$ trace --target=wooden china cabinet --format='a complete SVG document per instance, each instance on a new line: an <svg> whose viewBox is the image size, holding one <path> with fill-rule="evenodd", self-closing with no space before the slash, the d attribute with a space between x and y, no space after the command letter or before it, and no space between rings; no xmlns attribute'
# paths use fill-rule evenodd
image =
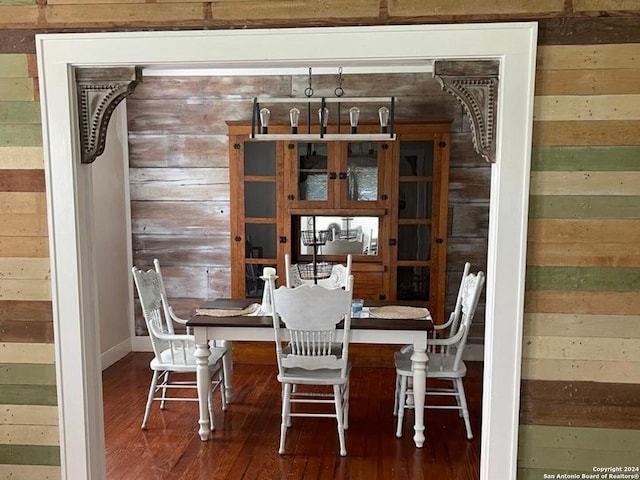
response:
<svg viewBox="0 0 640 480"><path fill-rule="evenodd" d="M354 296L366 299L405 300L427 300L437 322L444 317L446 259L450 121L395 123L396 140L374 141L356 139L327 141L257 140L251 138L251 124L229 122L231 218L232 296L262 297L263 282L259 278L264 266L273 266L283 273L285 253L291 255L293 263L308 264L315 255L318 262L344 263L347 253L353 254ZM307 232L323 233L323 243L314 254L302 239ZM361 125L357 133L377 133L378 126ZM288 133L289 126L269 126L269 133ZM285 276L280 274L280 284Z"/></svg>

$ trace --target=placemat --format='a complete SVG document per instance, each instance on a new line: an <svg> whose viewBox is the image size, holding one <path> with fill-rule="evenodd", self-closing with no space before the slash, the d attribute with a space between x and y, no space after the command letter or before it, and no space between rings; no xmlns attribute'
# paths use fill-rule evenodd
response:
<svg viewBox="0 0 640 480"><path fill-rule="evenodd" d="M225 317L238 316L249 315L258 311L261 306L259 303L254 303L241 310L235 309L220 309L200 308L196 310L196 315L219 317Z"/></svg>
<svg viewBox="0 0 640 480"><path fill-rule="evenodd" d="M374 307L369 307L369 313L371 317L389 319L415 319L430 318L430 313L428 309L420 307L402 306L395 306Z"/></svg>

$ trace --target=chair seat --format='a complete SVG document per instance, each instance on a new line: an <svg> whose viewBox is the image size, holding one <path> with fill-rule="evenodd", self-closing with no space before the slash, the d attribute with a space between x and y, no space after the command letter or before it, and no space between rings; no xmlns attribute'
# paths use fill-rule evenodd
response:
<svg viewBox="0 0 640 480"><path fill-rule="evenodd" d="M427 365L427 378L451 378L464 377L467 370L463 360L460 362L458 368L454 370L455 355L451 354L447 355L436 353L431 353L429 357ZM412 352L396 352L394 356L397 374L407 376L413 376L411 365L411 358Z"/></svg>
<svg viewBox="0 0 640 480"><path fill-rule="evenodd" d="M150 369L160 371L170 371L180 373L185 373L194 372L197 366L195 357L194 356L195 348L186 348L186 357L183 357L183 350L174 350L173 354L175 362L171 359L171 349L163 350L160 354L160 360L156 356L150 363ZM209 359L209 367L215 366L226 352L226 348L216 347L212 347ZM186 363L180 364L184 358L186 359Z"/></svg>
<svg viewBox="0 0 640 480"><path fill-rule="evenodd" d="M284 370L284 374L277 376L278 381L282 383L302 384L325 385L342 385L348 382L348 378L341 376L341 370L325 369L310 370L299 368L289 368ZM350 372L351 364L349 364L347 368L347 372Z"/></svg>

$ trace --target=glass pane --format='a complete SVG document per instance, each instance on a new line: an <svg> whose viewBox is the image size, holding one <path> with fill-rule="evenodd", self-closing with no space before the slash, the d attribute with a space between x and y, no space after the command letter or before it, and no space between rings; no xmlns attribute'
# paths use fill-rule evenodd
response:
<svg viewBox="0 0 640 480"><path fill-rule="evenodd" d="M300 143L298 147L299 162L298 166L299 176L298 182L299 186L298 196L300 200L309 200L326 201L328 197L328 173L327 144L322 144Z"/></svg>
<svg viewBox="0 0 640 480"><path fill-rule="evenodd" d="M274 142L245 142L244 147L244 174L248 176L250 175L265 176L276 176L276 147Z"/></svg>
<svg viewBox="0 0 640 480"><path fill-rule="evenodd" d="M245 254L246 258L276 258L276 247L277 243L276 232L276 224L245 224L245 237L246 241L245 250Z"/></svg>
<svg viewBox="0 0 640 480"><path fill-rule="evenodd" d="M431 225L399 225L398 230L398 260L430 260L431 238Z"/></svg>
<svg viewBox="0 0 640 480"><path fill-rule="evenodd" d="M245 216L248 218L276 218L276 186L275 182L245 182Z"/></svg>
<svg viewBox="0 0 640 480"><path fill-rule="evenodd" d="M267 264L264 265L260 264L247 264L245 270L245 296L248 298L261 298L263 294L265 282L260 277L264 268L269 266L275 268L275 265Z"/></svg>
<svg viewBox="0 0 640 480"><path fill-rule="evenodd" d="M398 267L397 272L397 300L428 300L430 295L430 271L429 267Z"/></svg>
<svg viewBox="0 0 640 480"><path fill-rule="evenodd" d="M432 209L433 203L432 190L433 186L431 182L400 182L399 187L399 218L406 219L428 219L432 218Z"/></svg>
<svg viewBox="0 0 640 480"><path fill-rule="evenodd" d="M378 241L379 217L348 217L314 216L300 216L300 254L313 254L313 241L322 243L317 250L318 254L334 255L359 254L378 255Z"/></svg>
<svg viewBox="0 0 640 480"><path fill-rule="evenodd" d="M400 147L400 176L431 176L433 172L434 141L402 141Z"/></svg>
<svg viewBox="0 0 640 480"><path fill-rule="evenodd" d="M373 201L377 200L378 194L378 149L375 143L368 142L348 143L347 171L348 189L348 199L358 201Z"/></svg>

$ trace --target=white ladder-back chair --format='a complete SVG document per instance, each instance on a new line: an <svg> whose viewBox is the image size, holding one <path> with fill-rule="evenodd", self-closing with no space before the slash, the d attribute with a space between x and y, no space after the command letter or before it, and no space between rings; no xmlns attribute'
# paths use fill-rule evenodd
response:
<svg viewBox="0 0 640 480"><path fill-rule="evenodd" d="M461 321L455 334L446 338L429 339L430 348L426 374L427 378L427 386L425 404L425 408L436 409L454 409L459 410L465 424L468 440L473 438L469 417L469 413L463 383L463 379L466 374L466 367L462 359L470 326L474 316L485 280L483 271L476 274L468 274L463 280L461 300ZM413 407L413 402L406 401L414 396L408 380L413 377L411 357L412 353L411 349L403 349L395 353L395 363L397 379L396 384L397 425L396 436L402 437L402 426L405 409ZM452 396L456 399L456 405L430 405L427 400L429 395ZM429 379L440 379L452 382L452 388L432 388L428 386Z"/></svg>
<svg viewBox="0 0 640 480"><path fill-rule="evenodd" d="M154 270L143 271L134 266L132 270L134 279L153 350L155 356L150 363L153 374L141 428L146 430L153 401L160 401L160 408L164 410L166 401L198 401L197 397L190 398L178 397L169 397L168 393L170 389L196 388L195 376L197 367L194 355L195 347L194 336L186 334L175 334L171 325L171 318L164 316L162 293L163 288L158 273ZM208 400L211 429L215 429L212 395L215 390L219 388L222 398L222 409L226 410L227 406L224 388L224 372L222 366L222 359L226 352L224 348L213 347L209 359L209 367L211 379L211 388ZM171 373L186 373L193 374L194 379L190 381L172 381ZM159 391L161 395L156 396Z"/></svg>
<svg viewBox="0 0 640 480"><path fill-rule="evenodd" d="M293 288L282 287L275 289L274 276L266 278L272 301L278 373L277 380L283 384L281 432L279 454L284 454L287 430L291 423L291 417L328 417L336 419L341 456L346 455L344 430L348 427L350 365L348 361L352 291L340 288L329 289L316 285L303 285ZM334 404L334 411L330 413L300 410L304 404ZM332 386L332 392L305 391L301 386L309 385ZM336 342L337 326L343 321L343 337L341 342ZM299 408L292 409L292 404Z"/></svg>
<svg viewBox="0 0 640 480"><path fill-rule="evenodd" d="M165 316L167 320L167 326L168 332L172 334L175 333L173 321L186 327L186 333L190 334L189 328L185 326L188 321L177 316L169 303L168 298L164 284L164 280L162 274L159 260L157 258L153 260L155 270L157 274L159 282L163 308Z"/></svg>
<svg viewBox="0 0 640 480"><path fill-rule="evenodd" d="M352 259L352 255L348 254L346 258L346 265L336 264L332 266L331 273L328 278L318 280L317 284L326 288L339 288L352 289L353 279L351 273ZM303 280L300 275L297 265L292 265L290 255L285 253L285 271L286 287L291 288L304 284L314 284L314 280ZM348 282L351 278L351 283Z"/></svg>

